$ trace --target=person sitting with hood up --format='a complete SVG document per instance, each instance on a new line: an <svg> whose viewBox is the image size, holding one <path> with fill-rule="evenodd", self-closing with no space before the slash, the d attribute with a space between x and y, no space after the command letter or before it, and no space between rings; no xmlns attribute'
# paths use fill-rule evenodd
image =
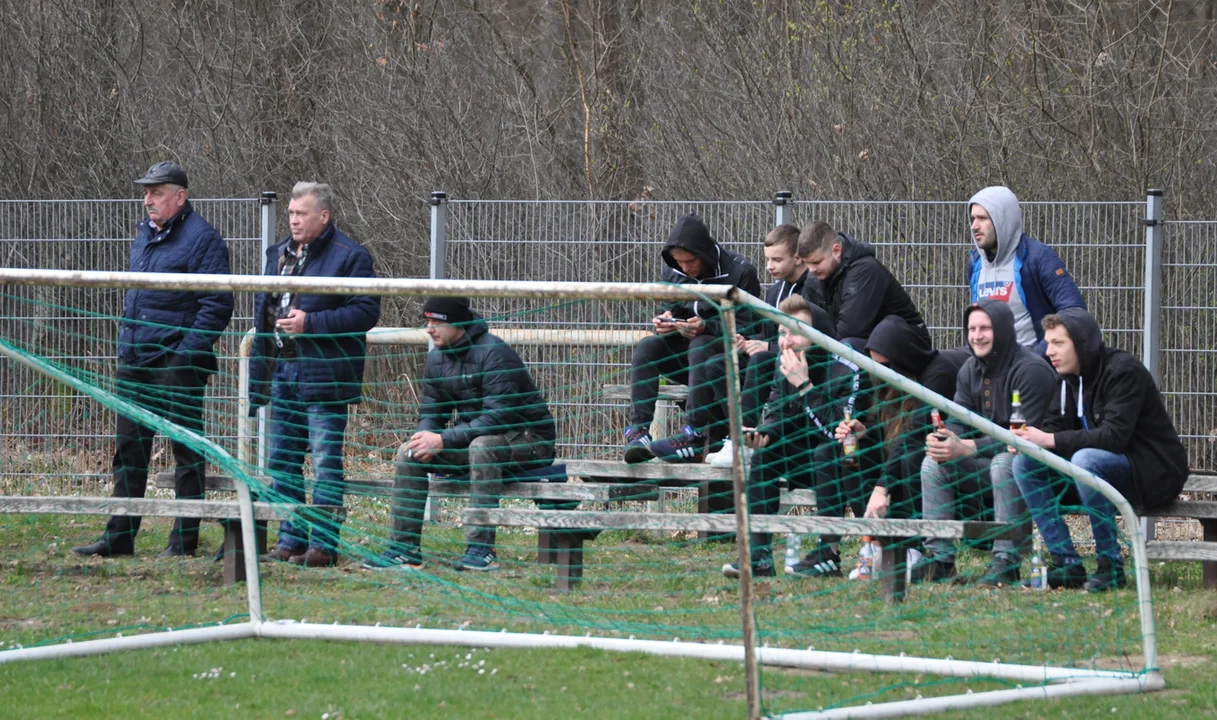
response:
<svg viewBox="0 0 1217 720"><path fill-rule="evenodd" d="M1086 308L1081 292L1060 258L1050 247L1026 235L1018 199L1008 187L992 186L980 190L968 201L974 245L970 253L967 278L973 304L989 298L1008 303L1014 315L1018 344L1044 352L1042 317L1069 308Z"/></svg>
<svg viewBox="0 0 1217 720"><path fill-rule="evenodd" d="M858 497L858 492L844 493L835 473L824 471L833 461L820 460L823 446L837 446L833 431L848 409L865 417L866 400L861 391L863 379L857 366L826 352L808 339L783 325L779 327L780 366L772 381L764 416L758 428L744 427L746 442L755 451L747 479L747 493L750 513L773 516L779 512L779 479L785 477L790 488L815 488L819 516L843 517L846 503ZM827 550L812 553L791 570L800 575L841 575L835 536L821 536L821 543ZM826 311L795 294L780 302L778 309L831 337L831 325ZM751 558L753 576L760 577L775 575L769 533L759 533L752 535ZM727 577L739 577L738 565L728 564L721 569ZM857 512L861 514L861 503L857 501Z"/></svg>
<svg viewBox="0 0 1217 720"><path fill-rule="evenodd" d="M882 469L865 510L865 517L913 518L919 516L921 509L920 469L925 453L925 437L933 428L930 407L892 384L882 383L875 392L875 407L879 408L877 422L882 432ZM954 397L957 374L969 355L964 349L935 350L923 332L900 317L892 315L884 318L876 325L864 348L873 360L945 397ZM872 443L867 426L858 419L851 418L849 423L841 422L834 432L839 442L851 434L860 439L859 444Z"/></svg>
<svg viewBox="0 0 1217 720"><path fill-rule="evenodd" d="M990 493L996 522L1013 523L1018 535L1013 539L995 540L992 549L992 560L978 584L990 586L1014 586L1020 579L1021 554L1030 538L1030 521L1012 470L1014 455L1000 442L951 417L946 429L926 436L926 456L921 467L924 518L936 520L955 520L957 502L963 498L979 498ZM1056 376L1050 364L1040 355L1017 343L1014 315L1009 304L991 298L968 306L964 312L964 329L972 355L958 372L954 402L1002 427L1009 426L1013 403L1017 397L1025 422L1039 426L1051 402ZM955 542L946 538L932 538L926 543L934 577L955 577Z"/></svg>
<svg viewBox="0 0 1217 720"><path fill-rule="evenodd" d="M685 301L668 305L653 321L655 335L643 339L635 348L631 365L629 426L625 432L624 460L628 463L644 462L656 457L668 462L684 463L701 462L710 442L724 439L726 378L722 368L724 347L722 322L717 304L703 301ZM756 269L742 256L717 244L698 215L680 217L661 252L664 263L661 282L686 285L730 285L759 297L761 289ZM685 424L680 432L668 438L656 440L649 433L659 392L660 375L689 387ZM754 313L743 309L736 311L737 333L746 336L753 334Z"/></svg>
<svg viewBox="0 0 1217 720"><path fill-rule="evenodd" d="M1060 378L1059 394L1054 392L1052 405L1041 426L1014 431L1018 436L1065 459L1107 482L1133 505L1148 511L1170 504L1177 498L1188 476L1188 458L1150 372L1132 354L1105 346L1098 324L1088 310L1073 308L1042 318L1048 357ZM1021 453L1014 461L1014 475L1053 561L1047 576L1050 587L1082 588L1095 593L1126 585L1113 504L1095 489L1077 482L1077 491L1090 519L1098 557L1096 572L1088 577L1057 503L1062 477Z"/></svg>
<svg viewBox="0 0 1217 720"><path fill-rule="evenodd" d="M902 318L920 335L927 346L931 344L929 334L918 308L889 270L879 262L871 245L835 230L827 222L817 221L804 228L799 236L799 253L810 271L821 281L825 308L831 317L836 337L856 349L863 348L872 332L883 318L893 315Z"/></svg>

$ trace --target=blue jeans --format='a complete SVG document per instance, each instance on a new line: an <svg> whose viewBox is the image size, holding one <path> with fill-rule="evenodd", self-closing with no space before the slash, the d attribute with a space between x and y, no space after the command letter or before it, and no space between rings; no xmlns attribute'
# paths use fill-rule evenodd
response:
<svg viewBox="0 0 1217 720"><path fill-rule="evenodd" d="M301 400L298 363L280 359L275 365L270 406L270 445L268 463L275 493L288 501L304 503L306 499L303 466L305 453L312 452L314 477L313 505L344 505L343 443L348 417L346 403L309 403ZM324 516L318 519L312 530L311 547L331 552L336 549L341 523L340 517ZM277 546L282 549L302 552L310 546L308 525L294 525L289 519L281 522Z"/></svg>
<svg viewBox="0 0 1217 720"><path fill-rule="evenodd" d="M1064 477L1020 453L1014 460L1014 474L1025 501L1050 553L1066 565L1081 562L1073 543L1069 531L1062 518L1058 501ZM1097 491L1078 483L1076 487L1082 503L1089 517L1098 555L1107 557L1117 566L1122 562L1115 520L1116 511L1114 505ZM1093 448L1078 450L1070 459L1071 462L1104 480L1125 497L1133 494L1133 471L1127 456Z"/></svg>

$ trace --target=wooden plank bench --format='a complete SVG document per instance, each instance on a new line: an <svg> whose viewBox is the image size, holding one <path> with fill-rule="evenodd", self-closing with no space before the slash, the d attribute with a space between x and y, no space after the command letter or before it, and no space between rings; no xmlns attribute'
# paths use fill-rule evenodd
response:
<svg viewBox="0 0 1217 720"><path fill-rule="evenodd" d="M147 517L196 518L220 521L224 528L223 582L227 586L246 579L240 505L235 501L199 500L174 500L146 498L36 496L0 496L0 512L18 514L76 514L99 515L133 515ZM294 504L256 502L254 506L256 549L258 555L266 552L266 521L305 517L310 521L316 520L319 513L343 514L343 508L336 506L303 506Z"/></svg>
<svg viewBox="0 0 1217 720"><path fill-rule="evenodd" d="M557 566L557 584L560 589L571 590L580 583L583 573L583 543L605 530L651 530L726 533L736 531L735 515L598 512L469 508L462 513L462 521L467 524L542 528L553 531L556 550L551 562ZM805 533L872 536L882 545L881 568L894 568L899 554L905 552L901 539L921 536L960 539L996 539L1012 537L1015 530L1011 525L990 522L830 518L799 516L757 516L749 518L752 532L773 533ZM904 572L881 572L880 577L881 596L889 603L902 602L906 589L906 578Z"/></svg>
<svg viewBox="0 0 1217 720"><path fill-rule="evenodd" d="M658 460L643 463L629 464L619 461L589 460L565 460L569 477L578 477L589 483L636 482L652 482L662 487L677 487L696 486L698 490L698 513L706 514L733 510L733 501L731 495L732 469L713 467L704 463L668 463ZM699 532L698 539L707 539L708 535L704 532ZM664 512L661 504L657 511Z"/></svg>
<svg viewBox="0 0 1217 720"><path fill-rule="evenodd" d="M1203 532L1202 541L1167 541L1148 539L1146 548L1148 558L1152 560L1177 561L1202 561L1203 584L1207 588L1217 588L1217 501L1180 498L1166 508L1155 510L1148 517L1153 519L1164 518L1195 519L1201 524ZM1217 475L1192 475L1185 484L1183 492L1191 494L1200 493L1217 493Z"/></svg>

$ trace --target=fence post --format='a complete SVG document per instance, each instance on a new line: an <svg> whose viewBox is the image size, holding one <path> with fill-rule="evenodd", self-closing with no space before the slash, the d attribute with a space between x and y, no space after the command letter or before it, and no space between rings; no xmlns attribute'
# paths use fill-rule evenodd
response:
<svg viewBox="0 0 1217 720"><path fill-rule="evenodd" d="M442 191L433 191L429 202L432 207L431 218L430 279L446 279L445 259L446 249L446 217L447 195Z"/></svg>
<svg viewBox="0 0 1217 720"><path fill-rule="evenodd" d="M277 216L276 212L277 200L277 194L273 191L263 191L261 195L261 237L260 246L261 250L259 254L255 273L262 273L267 250L277 241ZM266 407L261 407L257 413L257 432L256 467L261 471L265 472L268 462L269 444L267 436L268 432L268 411Z"/></svg>
<svg viewBox="0 0 1217 720"><path fill-rule="evenodd" d="M772 202L775 207L775 226L785 224L789 224L789 211L788 204L793 196L792 191L777 191Z"/></svg>
<svg viewBox="0 0 1217 720"><path fill-rule="evenodd" d="M1161 387L1158 358L1159 354L1161 302L1161 268L1163 245L1162 189L1150 189L1147 192L1145 225L1146 229L1145 286L1143 333L1143 363L1150 372L1156 383Z"/></svg>

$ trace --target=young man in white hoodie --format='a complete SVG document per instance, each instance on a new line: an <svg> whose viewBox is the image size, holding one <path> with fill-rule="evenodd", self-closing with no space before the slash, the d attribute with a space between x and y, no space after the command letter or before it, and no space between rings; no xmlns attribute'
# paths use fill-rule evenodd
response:
<svg viewBox="0 0 1217 720"><path fill-rule="evenodd" d="M969 214L974 245L968 265L968 282L971 305L990 298L1006 302L1014 314L1017 341L1020 346L1032 347L1043 356L1045 349L1042 317L1069 308L1087 309L1080 290L1058 255L1048 246L1025 234L1022 215L1017 197L1008 187L992 186L980 190L969 200Z"/></svg>

